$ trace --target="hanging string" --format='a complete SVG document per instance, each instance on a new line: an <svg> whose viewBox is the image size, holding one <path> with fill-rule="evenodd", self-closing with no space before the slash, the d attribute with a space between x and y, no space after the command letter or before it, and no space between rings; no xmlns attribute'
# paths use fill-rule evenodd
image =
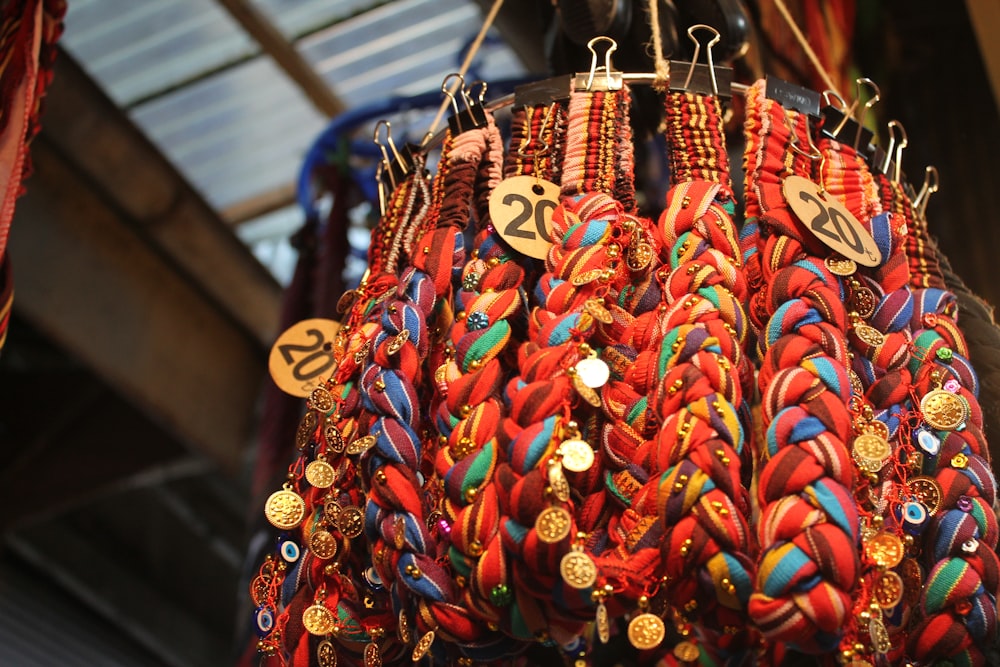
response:
<svg viewBox="0 0 1000 667"><path fill-rule="evenodd" d="M462 81L471 64L503 4L503 0L495 0L479 32L473 41L459 69L458 74L441 104L425 136L429 138L435 134L442 119L459 89Z"/></svg>
<svg viewBox="0 0 1000 667"><path fill-rule="evenodd" d="M843 99L832 80L832 79L819 60L816 54L811 47L807 39L795 22L783 0L775 0L775 4L794 36L816 70L823 80L828 89L835 93Z"/></svg>
<svg viewBox="0 0 1000 667"><path fill-rule="evenodd" d="M657 78L665 81L669 79L669 64L664 56L661 25L659 19L659 0L648 0L648 7L649 21L652 37L653 57Z"/></svg>

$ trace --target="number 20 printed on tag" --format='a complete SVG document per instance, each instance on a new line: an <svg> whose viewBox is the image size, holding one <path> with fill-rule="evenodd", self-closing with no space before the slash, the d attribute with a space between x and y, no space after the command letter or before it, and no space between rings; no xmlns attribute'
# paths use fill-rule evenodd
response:
<svg viewBox="0 0 1000 667"><path fill-rule="evenodd" d="M870 267L878 266L882 260L880 251L871 235L841 202L827 193L823 193L815 183L801 176L789 176L782 184L783 195L795 214L812 232L822 242L837 253L862 265Z"/></svg>
<svg viewBox="0 0 1000 667"><path fill-rule="evenodd" d="M490 217L497 232L512 248L525 255L539 259L544 259L553 243L551 235L553 212L558 205L560 189L558 185L532 176L515 176L502 181L491 194L489 204Z"/></svg>
<svg viewBox="0 0 1000 667"><path fill-rule="evenodd" d="M337 321L316 318L298 322L280 335L272 347L269 357L269 370L273 380L281 390L294 396L307 397L313 389L322 383L330 376L334 369L333 341L341 326Z"/></svg>

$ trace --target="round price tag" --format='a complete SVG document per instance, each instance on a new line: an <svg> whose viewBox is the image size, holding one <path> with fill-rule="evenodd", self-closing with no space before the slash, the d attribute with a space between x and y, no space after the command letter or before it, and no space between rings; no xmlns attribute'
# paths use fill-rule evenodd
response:
<svg viewBox="0 0 1000 667"><path fill-rule="evenodd" d="M812 232L823 243L842 256L865 266L872 267L878 266L882 260L880 252L871 235L840 201L826 193L821 193L818 185L801 176L789 176L782 184L783 195L795 214Z"/></svg>
<svg viewBox="0 0 1000 667"><path fill-rule="evenodd" d="M530 176L515 176L501 181L490 196L489 211L494 227L500 235L511 247L525 255L539 259L545 259L552 244L552 213L558 205L560 189L556 184Z"/></svg>
<svg viewBox="0 0 1000 667"><path fill-rule="evenodd" d="M298 322L280 335L272 347L269 357L269 370L272 378L279 388L289 394L299 397L306 397L329 377L334 370L335 362L333 353L334 339L341 326L337 321L317 318Z"/></svg>

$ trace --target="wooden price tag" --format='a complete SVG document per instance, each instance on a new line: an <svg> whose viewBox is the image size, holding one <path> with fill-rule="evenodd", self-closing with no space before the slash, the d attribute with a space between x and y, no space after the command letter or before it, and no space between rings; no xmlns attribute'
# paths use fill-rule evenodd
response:
<svg viewBox="0 0 1000 667"><path fill-rule="evenodd" d="M280 335L272 347L269 357L269 370L272 378L279 388L289 394L299 397L306 397L329 377L334 370L333 341L341 326L337 321L316 318L298 322Z"/></svg>
<svg viewBox="0 0 1000 667"><path fill-rule="evenodd" d="M552 213L558 205L560 189L556 184L530 176L516 176L501 181L490 196L489 211L494 227L500 235L511 247L525 255L539 259L545 259L551 246Z"/></svg>
<svg viewBox="0 0 1000 667"><path fill-rule="evenodd" d="M863 226L836 198L821 192L816 184L801 176L789 176L782 184L783 195L798 218L803 221L816 237L830 248L844 257L868 267L878 266L882 260L880 252L873 238Z"/></svg>

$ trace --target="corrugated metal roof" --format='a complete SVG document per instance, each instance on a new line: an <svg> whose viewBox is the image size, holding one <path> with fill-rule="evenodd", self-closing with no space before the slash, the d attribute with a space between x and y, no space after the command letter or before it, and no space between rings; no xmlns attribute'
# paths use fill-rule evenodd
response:
<svg viewBox="0 0 1000 667"><path fill-rule="evenodd" d="M271 193L291 192L306 151L327 122L302 91L219 4L202 0L75 0L69 4L63 44L215 208L222 212ZM438 89L446 75L458 68L465 51L481 26L482 10L472 0L397 0L391 3L354 0L255 0L254 5L277 26L349 110L362 107L392 95L410 95ZM523 75L524 69L507 45L490 39L473 65L472 78L509 78ZM279 278L288 275L289 254L264 252L256 254L282 258L269 265ZM277 245L289 232L285 224L279 236L254 241Z"/></svg>

